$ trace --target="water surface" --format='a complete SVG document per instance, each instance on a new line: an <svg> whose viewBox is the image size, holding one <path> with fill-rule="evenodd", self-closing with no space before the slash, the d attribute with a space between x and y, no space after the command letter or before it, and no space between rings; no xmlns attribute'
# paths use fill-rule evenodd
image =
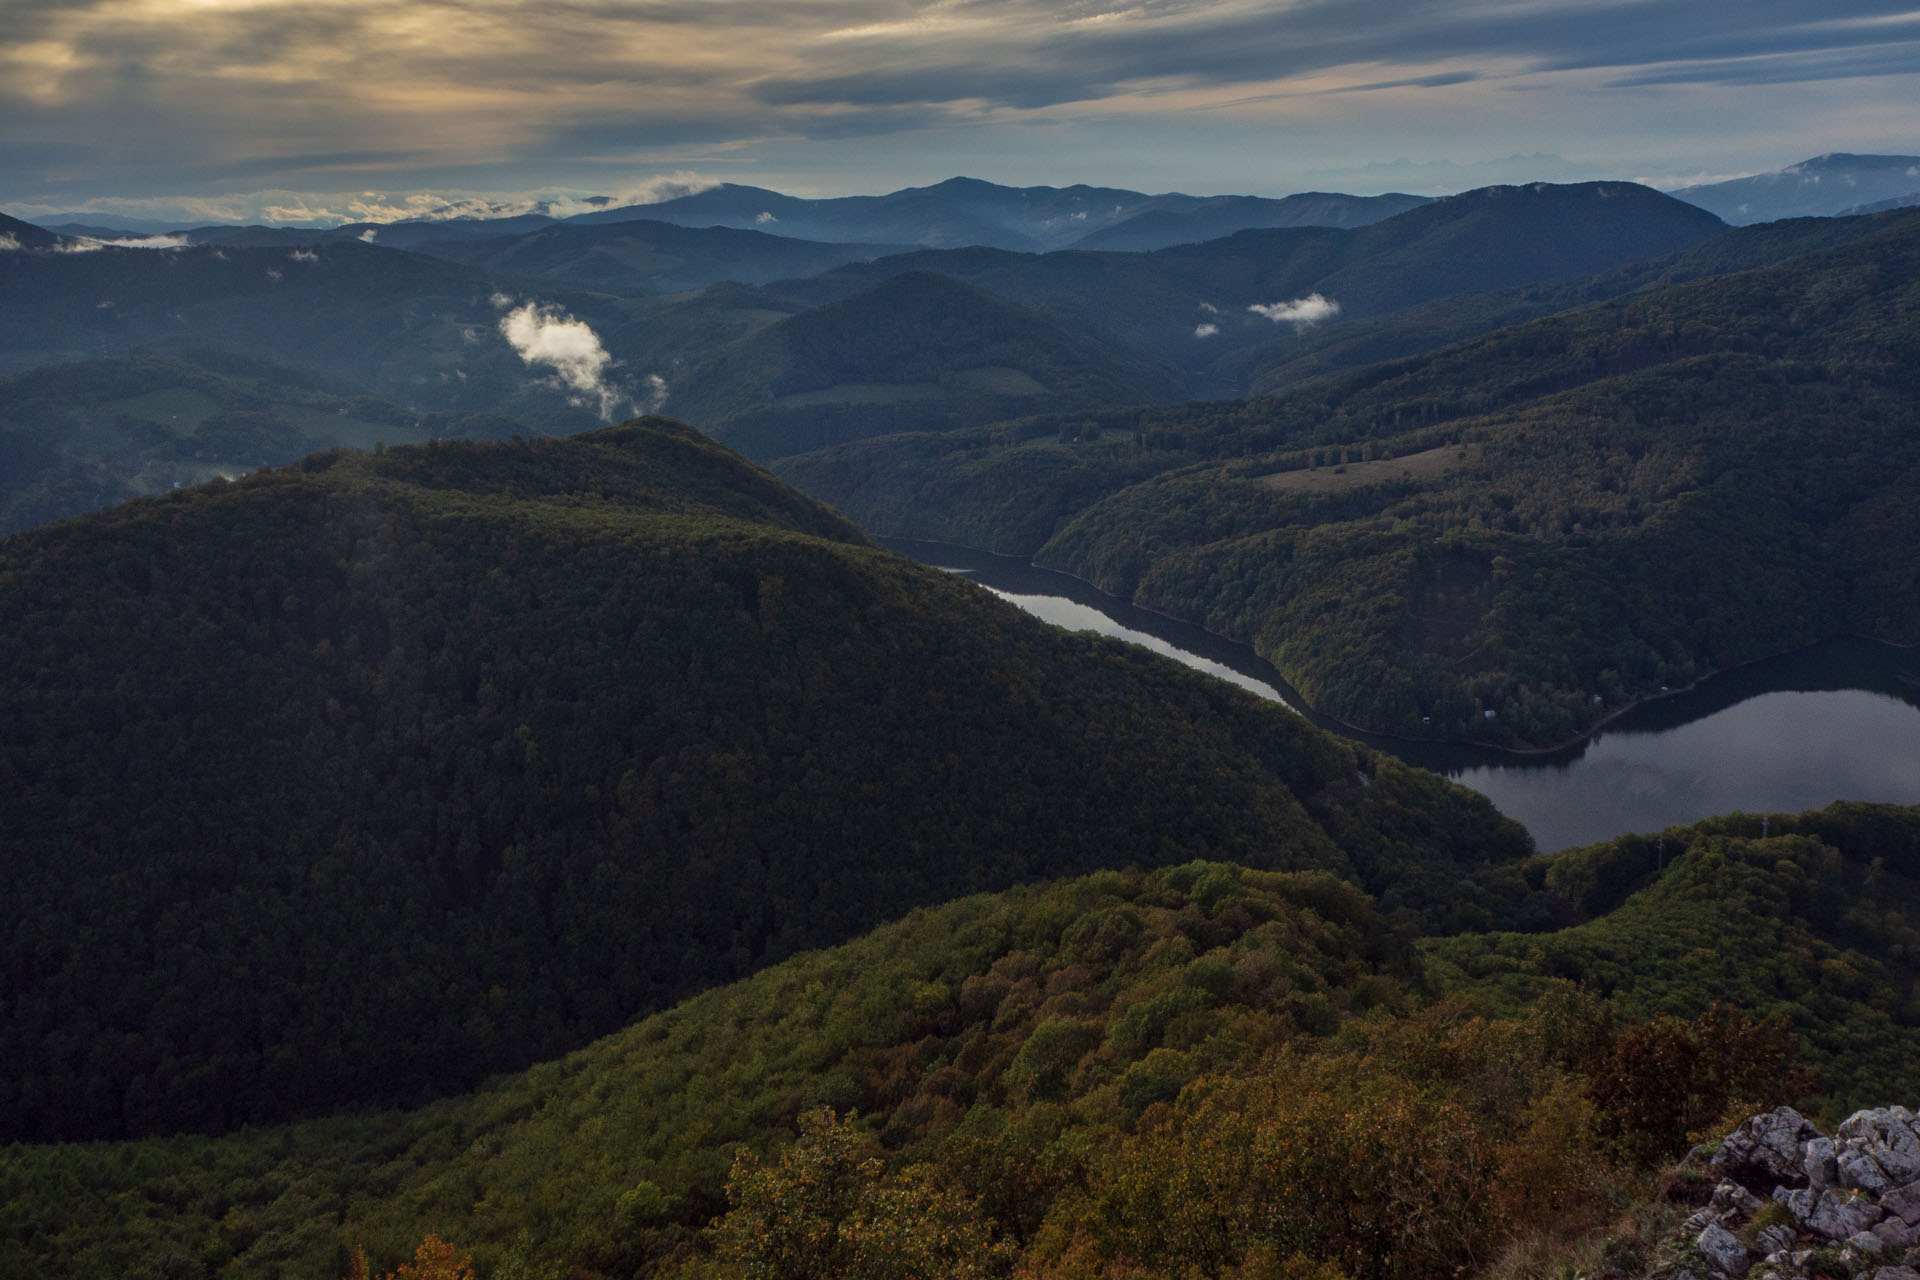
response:
<svg viewBox="0 0 1920 1280"><path fill-rule="evenodd" d="M1501 811L1526 826L1545 852L1732 812L1795 812L1842 800L1920 804L1920 652L1856 639L1836 640L1716 676L1697 688L1635 708L1586 741L1549 756L1520 756L1480 748L1409 742L1356 732L1312 712L1272 667L1248 648L1097 591L1078 580L1013 559L941 544L888 540L893 550L973 578L1046 622L1130 640L1300 711L1318 724L1440 773L1488 796Z"/></svg>

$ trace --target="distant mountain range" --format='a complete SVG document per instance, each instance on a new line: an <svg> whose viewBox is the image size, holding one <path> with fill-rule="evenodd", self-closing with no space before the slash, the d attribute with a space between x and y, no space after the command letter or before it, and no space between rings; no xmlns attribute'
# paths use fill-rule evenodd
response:
<svg viewBox="0 0 1920 1280"><path fill-rule="evenodd" d="M1398 195L1366 197L1312 193L1273 199L1246 196L1198 197L1181 194L1148 195L1122 189L1083 186L1012 188L968 178L955 178L926 188L909 188L884 195L806 200L759 188L730 184L645 207L647 218L693 226L724 226L826 241L879 241L948 249L975 245L1021 251L1043 251L1076 245L1148 217L1124 247L1142 249L1211 238L1252 227L1315 225L1360 226L1425 202L1421 197ZM634 217L632 208L581 214L572 221L592 224Z"/></svg>
<svg viewBox="0 0 1920 1280"><path fill-rule="evenodd" d="M1304 335L1451 295L1582 276L1689 248L1726 231L1719 219L1649 188L1623 182L1488 188L1429 203L1357 230L1317 227L1243 231L1231 237L1143 253L1071 251L1032 256L983 248L921 251L848 266L805 280L774 285L769 292L809 307L839 300L892 275L926 271L959 279L1034 309L1070 330L1187 370L1196 398L1220 398L1244 393L1245 381L1217 371L1239 348L1290 350L1307 340ZM1317 296L1323 300L1301 312L1283 309Z"/></svg>
<svg viewBox="0 0 1920 1280"><path fill-rule="evenodd" d="M534 280L628 293L669 293L695 291L723 281L758 284L816 274L846 264L907 251L912 244L831 243L724 227L689 227L653 218L593 224L553 223L524 234L423 240L412 246L418 252L475 266L505 278Z"/></svg>
<svg viewBox="0 0 1920 1280"><path fill-rule="evenodd" d="M1832 153L1801 162L1779 171L1675 190L1673 195L1717 214L1731 224L1742 225L1793 217L1839 215L1872 212L1920 201L1920 156Z"/></svg>
<svg viewBox="0 0 1920 1280"><path fill-rule="evenodd" d="M112 228L96 225L91 215L51 215L40 224L69 235L107 236L185 231L193 243L307 243L317 237L369 239L391 247L410 248L427 242L520 235L563 223L591 226L644 219L692 228L721 227L831 243L874 243L943 248L979 245L1023 251L1042 251L1073 246L1141 250L1208 239L1250 228L1321 225L1347 227L1365 225L1426 202L1426 197L1401 194L1356 196L1334 193L1300 193L1285 197L1154 195L1122 189L1084 186L1015 188L958 176L935 185L872 196L805 199L762 188L729 183L657 203L616 206L561 218L537 211L496 218L466 217L352 224L330 229L206 226L187 229L143 219L123 219Z"/></svg>

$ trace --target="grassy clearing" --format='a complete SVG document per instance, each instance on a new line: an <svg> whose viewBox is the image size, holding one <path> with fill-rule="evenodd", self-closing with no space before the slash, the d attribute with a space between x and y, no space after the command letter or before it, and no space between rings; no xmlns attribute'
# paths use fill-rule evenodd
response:
<svg viewBox="0 0 1920 1280"><path fill-rule="evenodd" d="M1277 472L1258 477L1256 482L1268 488L1300 492L1335 492L1396 480L1427 481L1480 461L1484 446L1478 444L1444 446L1396 458L1351 462L1314 468Z"/></svg>

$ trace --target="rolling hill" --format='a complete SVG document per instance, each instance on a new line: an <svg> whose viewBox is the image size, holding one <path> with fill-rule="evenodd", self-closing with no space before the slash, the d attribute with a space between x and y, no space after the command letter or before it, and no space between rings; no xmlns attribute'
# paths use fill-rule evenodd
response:
<svg viewBox="0 0 1920 1280"><path fill-rule="evenodd" d="M813 242L754 230L690 228L655 220L631 220L583 225L561 223L511 237L424 241L412 246L421 253L473 265L503 279L530 280L625 293L677 293L697 290L725 280L754 285L820 272L904 250L906 245Z"/></svg>
<svg viewBox="0 0 1920 1280"><path fill-rule="evenodd" d="M1458 912L1461 869L1525 853L1526 837L1478 797L1318 731L1296 716L1132 647L1054 631L971 585L874 549L853 526L677 423L646 419L569 439L319 454L294 466L151 498L0 541L0 798L8 815L0 953L8 997L0 1012L0 1132L10 1141L204 1129L431 1097L566 1051L692 992L958 894L1107 866L1228 857L1259 867L1328 869L1367 886L1396 919Z"/></svg>
<svg viewBox="0 0 1920 1280"><path fill-rule="evenodd" d="M772 458L809 451L830 444L909 429L950 429L1036 412L1178 398L1180 377L1074 335L1026 309L951 278L925 273L891 275L863 293L784 319L720 351L673 382L672 410L751 457Z"/></svg>

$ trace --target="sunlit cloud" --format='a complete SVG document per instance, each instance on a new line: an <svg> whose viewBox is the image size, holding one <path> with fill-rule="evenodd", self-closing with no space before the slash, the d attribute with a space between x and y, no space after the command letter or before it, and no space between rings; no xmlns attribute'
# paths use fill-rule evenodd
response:
<svg viewBox="0 0 1920 1280"><path fill-rule="evenodd" d="M144 182L151 190L197 191L208 222L244 217L321 224L486 215L602 194L638 205L700 177L672 154L728 155L749 166L775 154L848 154L850 140L913 137L898 155L975 157L1049 145L1073 155L1069 133L1119 121L1170 128L1200 112L1226 112L1258 126L1313 130L1319 155L1299 166L1326 169L1347 138L1429 133L1452 113L1454 138L1499 124L1522 152L1568 145L1557 137L1641 136L1638 169L1664 159L1669 134L1693 128L1696 145L1674 168L1714 166L1713 137L1772 138L1841 118L1915 145L1911 113L1920 31L1912 0L1751 0L1743 4L1676 5L1645 0L1285 0L634 0L421 0L11 0L0 44L0 200L64 212ZM1222 189L1253 185L1231 173L1231 140L1219 141ZM1691 125L1670 111L1628 115L1644 102L1686 103ZM229 199L232 190L280 191L280 200ZM1835 104L1833 85L1847 86L1860 100ZM1344 147L1353 167L1379 157ZM1870 137L1833 140L1863 150ZM479 173L517 175L490 185Z"/></svg>

